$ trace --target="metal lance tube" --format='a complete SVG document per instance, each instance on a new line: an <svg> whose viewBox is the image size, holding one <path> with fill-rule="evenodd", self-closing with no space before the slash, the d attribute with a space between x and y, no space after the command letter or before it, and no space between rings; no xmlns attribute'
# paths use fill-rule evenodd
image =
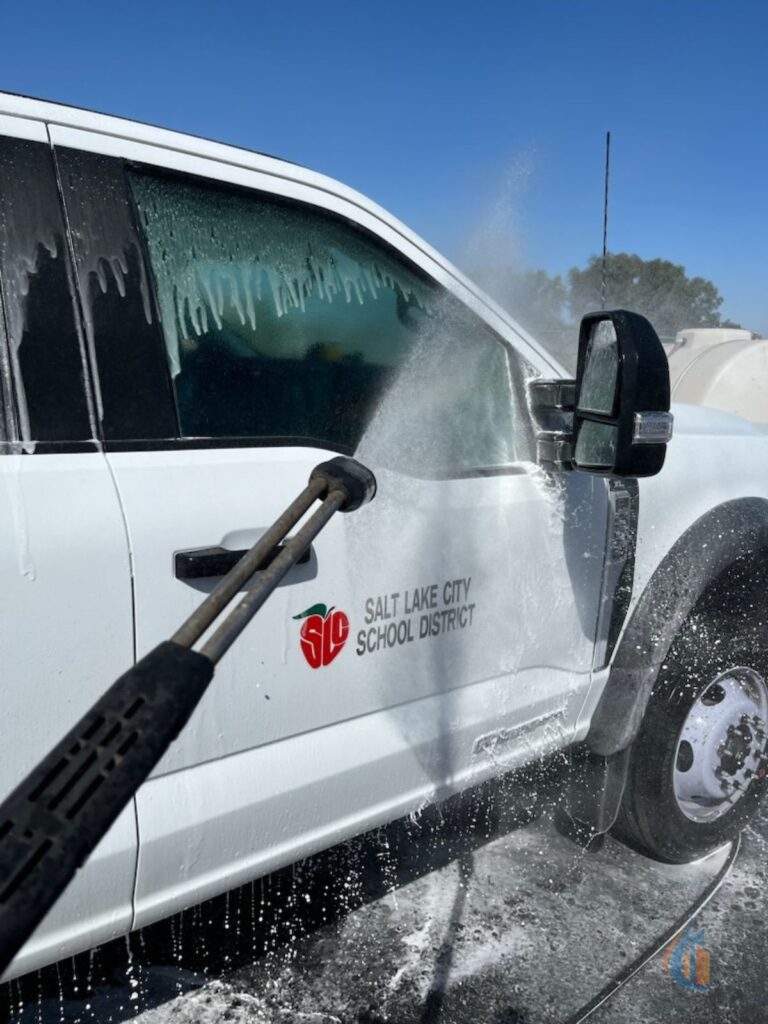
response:
<svg viewBox="0 0 768 1024"><path fill-rule="evenodd" d="M340 510L346 499L345 493L339 490L333 490L320 507L300 530L296 536L287 542L281 552L264 572L256 585L252 588L202 647L200 653L216 664L245 628L286 574L298 560L336 511Z"/></svg>
<svg viewBox="0 0 768 1024"><path fill-rule="evenodd" d="M217 585L203 602L170 639L183 646L192 646L238 593L292 528L327 488L327 481L320 477L312 477L308 485L233 568Z"/></svg>

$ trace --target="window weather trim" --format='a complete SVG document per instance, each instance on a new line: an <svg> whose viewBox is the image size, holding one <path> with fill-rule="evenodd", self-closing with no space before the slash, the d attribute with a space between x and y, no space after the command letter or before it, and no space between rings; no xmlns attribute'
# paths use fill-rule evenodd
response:
<svg viewBox="0 0 768 1024"><path fill-rule="evenodd" d="M104 442L104 451L109 452L202 451L235 449L286 448L302 448L323 450L352 457L356 450L348 446L334 445L324 440L297 436L263 437L218 437L189 437L158 439L134 439L108 440ZM421 476L399 469L401 475L417 479L446 480L480 478L519 475L525 475L528 471L524 463L518 462L497 466L483 466L471 469L427 476Z"/></svg>
<svg viewBox="0 0 768 1024"><path fill-rule="evenodd" d="M10 357L4 307L1 288L0 291L0 375L2 379L0 385L0 440L6 445L15 443L18 439L18 428L11 375Z"/></svg>

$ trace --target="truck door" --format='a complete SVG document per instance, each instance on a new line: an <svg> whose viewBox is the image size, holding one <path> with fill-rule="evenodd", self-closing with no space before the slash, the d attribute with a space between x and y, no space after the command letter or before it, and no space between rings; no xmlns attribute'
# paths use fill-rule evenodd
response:
<svg viewBox="0 0 768 1024"><path fill-rule="evenodd" d="M358 455L378 475L378 498L352 517L337 516L218 667L216 680L184 732L137 797L140 839L136 913L141 924L386 819L486 772L574 736L589 679L605 527L604 493L576 474L564 489L549 487L533 464L533 438L523 385L533 369L491 325L435 279L449 277L439 263L348 202L281 174L237 168L72 130L53 128L86 314L99 367L105 443L126 514L133 561L138 654L170 635L213 585L210 549L246 549L305 485L312 467L336 452Z"/></svg>
<svg viewBox="0 0 768 1024"><path fill-rule="evenodd" d="M65 231L50 148L44 124L0 116L0 364L2 371L0 430L0 559L3 593L0 633L3 673L0 725L0 791L7 794L133 660L131 591L127 541L116 489L92 429L94 418L85 385L87 369L79 336ZM11 966L14 975L116 937L130 927L137 848L134 805L127 808Z"/></svg>

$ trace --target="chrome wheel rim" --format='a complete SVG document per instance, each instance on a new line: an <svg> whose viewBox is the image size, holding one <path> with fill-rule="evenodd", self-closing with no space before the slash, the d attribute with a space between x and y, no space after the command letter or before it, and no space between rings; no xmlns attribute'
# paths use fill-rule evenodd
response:
<svg viewBox="0 0 768 1024"><path fill-rule="evenodd" d="M764 678L754 670L746 667L733 667L717 676L702 691L686 716L677 743L673 775L674 793L679 808L686 817L698 823L716 820L733 807L743 796L755 778L764 778L766 771L766 742L768 738L768 687Z"/></svg>

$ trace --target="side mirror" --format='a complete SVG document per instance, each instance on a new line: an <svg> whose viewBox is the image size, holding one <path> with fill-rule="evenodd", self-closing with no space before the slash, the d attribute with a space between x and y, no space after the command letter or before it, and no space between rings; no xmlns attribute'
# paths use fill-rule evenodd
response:
<svg viewBox="0 0 768 1024"><path fill-rule="evenodd" d="M587 314L581 321L573 428L573 465L575 469L602 475L641 477L655 475L661 470L672 431L669 372L666 355L657 334L647 319L624 309Z"/></svg>

